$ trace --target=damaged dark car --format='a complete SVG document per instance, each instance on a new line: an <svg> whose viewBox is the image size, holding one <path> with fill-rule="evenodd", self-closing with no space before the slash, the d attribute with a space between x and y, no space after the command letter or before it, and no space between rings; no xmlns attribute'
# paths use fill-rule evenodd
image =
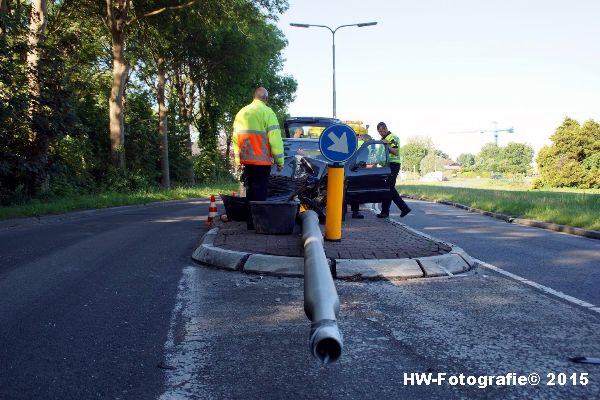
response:
<svg viewBox="0 0 600 400"><path fill-rule="evenodd" d="M325 208L327 193L327 166L329 162L321 154L319 147L319 135L328 127L342 121L332 118L293 117L285 120L283 125L285 162L283 170L279 172L274 167L269 178L269 200L289 200L296 197L303 203L321 214ZM368 140L360 144L354 155L344 163L345 169L345 191L344 200L347 205L353 202L364 203L376 203L388 198L390 194L386 181L391 172L389 166L389 150L387 145L380 140Z"/></svg>

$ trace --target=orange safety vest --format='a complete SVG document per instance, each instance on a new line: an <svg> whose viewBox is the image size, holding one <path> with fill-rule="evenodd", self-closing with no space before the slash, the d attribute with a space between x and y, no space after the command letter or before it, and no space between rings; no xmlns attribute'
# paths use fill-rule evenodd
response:
<svg viewBox="0 0 600 400"><path fill-rule="evenodd" d="M266 132L262 131L244 130L239 130L237 133L239 148L239 157L242 164L270 165L272 156L269 146L267 146L267 137Z"/></svg>

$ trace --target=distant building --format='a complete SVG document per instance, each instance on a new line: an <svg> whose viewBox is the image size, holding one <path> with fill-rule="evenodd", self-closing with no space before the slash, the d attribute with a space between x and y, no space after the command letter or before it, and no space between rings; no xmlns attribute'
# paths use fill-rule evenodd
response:
<svg viewBox="0 0 600 400"><path fill-rule="evenodd" d="M442 168L445 170L459 170L460 168L460 164L452 160L441 160Z"/></svg>

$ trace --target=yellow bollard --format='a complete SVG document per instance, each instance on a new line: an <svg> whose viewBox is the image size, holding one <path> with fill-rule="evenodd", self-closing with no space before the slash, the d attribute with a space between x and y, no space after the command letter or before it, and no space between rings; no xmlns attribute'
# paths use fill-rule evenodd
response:
<svg viewBox="0 0 600 400"><path fill-rule="evenodd" d="M329 241L340 241L342 234L341 230L342 220L342 211L344 191L344 166L338 164L328 165L327 195L326 212L325 239Z"/></svg>

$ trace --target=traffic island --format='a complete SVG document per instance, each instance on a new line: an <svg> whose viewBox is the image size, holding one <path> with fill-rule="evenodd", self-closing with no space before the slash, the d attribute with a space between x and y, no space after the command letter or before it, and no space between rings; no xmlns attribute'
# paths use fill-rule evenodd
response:
<svg viewBox="0 0 600 400"><path fill-rule="evenodd" d="M376 219L374 214L368 212L363 220L347 219L344 223L342 240L338 242L325 242L324 248L332 275L336 279L357 281L380 280L401 280L450 276L470 271L476 264L474 260L458 247L424 234L396 221ZM263 235L247 229L245 222L217 222L214 228L204 235L198 248L194 251L192 258L199 263L219 268L257 274L296 277L304 277L304 265L301 227L297 225L291 235Z"/></svg>

